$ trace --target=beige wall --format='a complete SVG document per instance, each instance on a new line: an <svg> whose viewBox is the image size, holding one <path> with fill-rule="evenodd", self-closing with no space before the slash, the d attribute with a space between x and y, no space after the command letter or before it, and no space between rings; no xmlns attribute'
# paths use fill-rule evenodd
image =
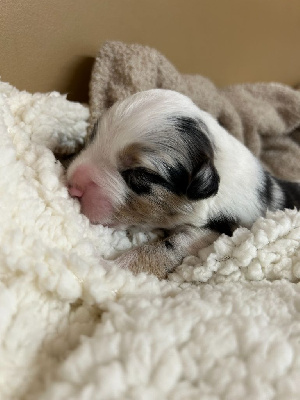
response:
<svg viewBox="0 0 300 400"><path fill-rule="evenodd" d="M92 61L103 41L113 39L150 45L158 49L172 61L180 71L190 73L200 73L211 78L219 85L250 81L279 81L291 84L300 83L300 0L294 0L40 0L0 0L0 74L3 80L8 81L19 88L31 91L43 91L56 90L69 93L70 99L87 100L87 87Z"/></svg>

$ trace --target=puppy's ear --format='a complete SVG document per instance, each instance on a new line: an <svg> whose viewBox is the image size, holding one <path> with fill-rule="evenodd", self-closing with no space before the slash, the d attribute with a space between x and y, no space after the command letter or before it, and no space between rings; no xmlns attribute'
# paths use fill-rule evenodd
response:
<svg viewBox="0 0 300 400"><path fill-rule="evenodd" d="M186 191L186 195L189 200L199 200L207 198L216 194L218 190L219 186L220 178L218 173L212 161L208 159L201 165L194 175Z"/></svg>
<svg viewBox="0 0 300 400"><path fill-rule="evenodd" d="M189 173L190 171L190 179L186 181L188 186L185 191L187 198L191 200L199 200L207 198L216 194L218 190L220 178L213 162L214 156L214 150L211 142L209 138L208 128L202 119L198 118L184 117L175 117L174 124L180 136L183 140L183 151L187 152L184 156L188 157L190 164ZM201 164L198 160L202 160Z"/></svg>

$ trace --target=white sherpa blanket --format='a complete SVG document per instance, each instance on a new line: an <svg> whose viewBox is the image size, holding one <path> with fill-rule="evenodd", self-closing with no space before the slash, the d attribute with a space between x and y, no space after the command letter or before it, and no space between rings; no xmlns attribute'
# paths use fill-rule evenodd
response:
<svg viewBox="0 0 300 400"><path fill-rule="evenodd" d="M149 238L143 233L135 233L129 239L125 232L116 232L101 226L91 226L86 218L80 214L77 202L69 197L65 185L63 168L53 155L52 150L71 151L84 139L88 110L80 104L71 103L58 93L32 95L18 90L5 83L0 83L0 241L0 400L22 399L55 400L65 399L100 400L124 399L145 400L215 400L219 399L268 400L297 400L300 396L300 214L292 210L271 214L257 221L251 230L238 229L232 238L221 236L213 246L200 252L199 257L188 257L168 281L158 281L155 277L142 274L136 277L104 260Z"/></svg>

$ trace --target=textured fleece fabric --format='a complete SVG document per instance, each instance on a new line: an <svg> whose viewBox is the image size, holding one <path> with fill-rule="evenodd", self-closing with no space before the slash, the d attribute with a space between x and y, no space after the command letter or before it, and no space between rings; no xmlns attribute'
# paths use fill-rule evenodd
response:
<svg viewBox="0 0 300 400"><path fill-rule="evenodd" d="M68 196L63 168L52 153L73 152L84 141L89 113L85 106L67 101L65 97L57 93L33 94L22 92L5 83L0 83L0 334L0 399L7 400L132 400L238 400L299 400L300 383L300 213L293 210L276 212L258 220L251 230L237 229L232 238L222 236L210 248L201 250L198 257L187 257L168 281L159 281L155 277L143 274L134 277L129 271L121 270L105 259L112 258L122 251L149 239L143 232L134 232L130 237L124 232L93 225L80 213L78 202Z"/></svg>

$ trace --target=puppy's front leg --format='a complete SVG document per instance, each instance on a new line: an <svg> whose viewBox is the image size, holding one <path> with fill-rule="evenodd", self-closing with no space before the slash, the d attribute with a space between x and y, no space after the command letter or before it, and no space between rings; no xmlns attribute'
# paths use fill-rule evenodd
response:
<svg viewBox="0 0 300 400"><path fill-rule="evenodd" d="M198 228L191 226L182 226L171 232L171 234L167 237L150 244L145 244L133 250L128 251L118 258L116 260L117 264L124 268L128 268L134 273L147 272L155 275L161 279L166 278L168 273L172 272L180 264L184 257L190 254L195 254L198 250L211 244L219 235L211 231Z"/></svg>

